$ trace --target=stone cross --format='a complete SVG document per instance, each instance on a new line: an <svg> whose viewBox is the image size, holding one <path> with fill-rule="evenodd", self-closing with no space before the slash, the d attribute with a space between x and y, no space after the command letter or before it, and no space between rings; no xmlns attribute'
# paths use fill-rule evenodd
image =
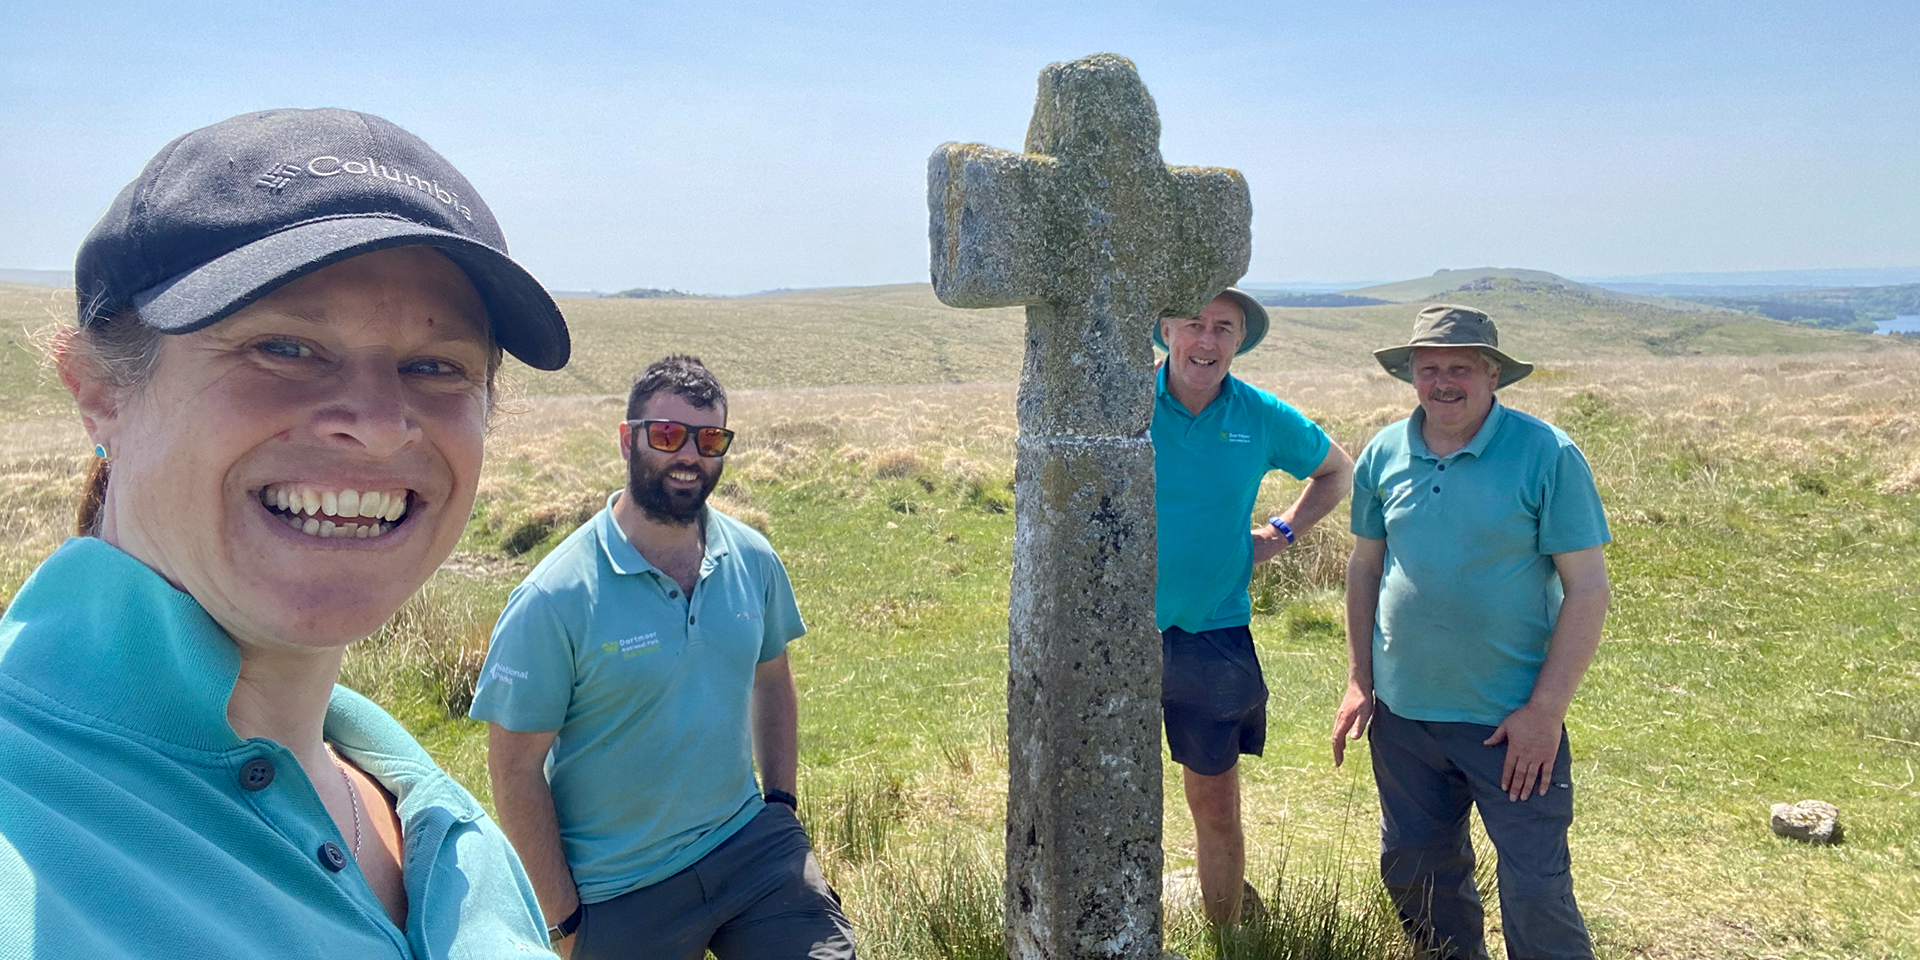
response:
<svg viewBox="0 0 1920 960"><path fill-rule="evenodd" d="M1192 316L1247 269L1250 249L1250 199L1243 176L1231 169L1166 166L1160 155L1158 111L1130 60L1104 53L1044 69L1023 154L972 144L944 144L928 163L933 286L941 301L959 307L1027 306L1026 352L1017 405L1016 528L1010 602L1006 942L1014 960L1161 959L1161 647L1154 616L1156 552L1151 422L1155 382L1151 328L1163 316Z"/></svg>

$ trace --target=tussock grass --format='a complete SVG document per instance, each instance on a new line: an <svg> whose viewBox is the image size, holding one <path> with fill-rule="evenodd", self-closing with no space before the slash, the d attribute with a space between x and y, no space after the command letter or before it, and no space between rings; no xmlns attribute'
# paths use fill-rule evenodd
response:
<svg viewBox="0 0 1920 960"><path fill-rule="evenodd" d="M1616 598L1605 644L1571 716L1578 812L1573 838L1576 888L1604 958L1903 957L1920 953L1920 757L1920 454L1920 353L1886 348L1860 355L1554 359L1503 395L1503 402L1553 421L1579 440L1598 477L1617 541L1608 551ZM1005 615L1012 532L1013 387L978 384L735 389L731 424L741 432L719 493L728 511L760 518L789 567L811 632L792 648L802 698L801 791L827 868L874 959L999 956L999 876L1005 777ZM1311 956L1312 943L1360 944L1344 956L1396 957L1396 942L1364 940L1379 912L1369 825L1376 816L1364 742L1340 771L1330 766L1326 736L1344 672L1340 583L1347 540L1343 510L1256 577L1254 632L1272 695L1267 755L1242 765L1252 870L1284 928L1217 944L1179 917L1168 917L1169 942L1192 956ZM624 481L612 440L625 386L573 397L537 384L494 426L476 512L454 557L385 629L349 650L344 680L388 706L479 796L487 797L483 728L460 717L495 613L524 573ZM27 405L0 430L0 599L65 536L87 445L69 413ZM1301 407L1351 450L1411 408L1410 388L1356 362L1329 368L1266 361L1263 347L1235 369ZM1769 803L1811 797L1839 804L1849 841L1817 850L1780 841L1765 826ZM1192 840L1174 769L1167 770L1167 868L1192 864ZM1275 476L1262 491L1257 517L1280 511L1299 484ZM1338 336L1378 337L1365 316Z"/></svg>
<svg viewBox="0 0 1920 960"><path fill-rule="evenodd" d="M1267 910L1234 927L1212 928L1197 913L1183 912L1170 923L1168 942L1192 960L1208 957L1218 960L1416 960L1417 955L1402 933L1395 912L1376 880L1317 875L1289 876L1283 868L1260 890Z"/></svg>
<svg viewBox="0 0 1920 960"><path fill-rule="evenodd" d="M906 816L907 808L903 779L876 772L869 778L844 785L816 804L810 796L803 806L801 817L816 850L823 861L844 867L857 867L883 858L888 853L888 840L894 828Z"/></svg>
<svg viewBox="0 0 1920 960"><path fill-rule="evenodd" d="M949 838L909 862L883 861L849 879L841 888L856 912L852 915L862 956L925 958L929 960L1003 960L1007 956L1002 930L1001 868L996 856L973 838Z"/></svg>

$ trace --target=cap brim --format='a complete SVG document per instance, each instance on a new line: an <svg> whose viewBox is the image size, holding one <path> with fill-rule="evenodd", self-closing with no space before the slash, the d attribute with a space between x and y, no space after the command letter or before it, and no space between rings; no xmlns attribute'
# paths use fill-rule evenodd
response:
<svg viewBox="0 0 1920 960"><path fill-rule="evenodd" d="M443 252L465 272L487 308L496 344L511 355L535 369L554 370L565 366L570 354L570 340L563 316L543 287L526 271L500 251L472 239L407 220L380 216L354 216L311 221L271 234L134 295L133 304L145 324L170 333L186 333L216 323L289 282L328 265L376 250L411 245L429 245Z"/></svg>
<svg viewBox="0 0 1920 960"><path fill-rule="evenodd" d="M1244 291L1229 287L1220 294L1231 297L1242 309L1245 329L1242 342L1236 351L1236 356L1245 354L1258 346L1267 334L1270 327L1270 320L1264 306ZM1158 320L1152 324L1151 333L1153 343L1162 351L1168 351Z"/></svg>
<svg viewBox="0 0 1920 960"><path fill-rule="evenodd" d="M1407 382L1412 383L1411 360L1414 350L1421 346L1446 347L1470 346L1491 354L1500 362L1501 370L1495 389L1503 388L1528 376L1535 369L1532 364L1513 359L1496 348L1482 344L1415 344L1378 349L1372 354L1389 375Z"/></svg>

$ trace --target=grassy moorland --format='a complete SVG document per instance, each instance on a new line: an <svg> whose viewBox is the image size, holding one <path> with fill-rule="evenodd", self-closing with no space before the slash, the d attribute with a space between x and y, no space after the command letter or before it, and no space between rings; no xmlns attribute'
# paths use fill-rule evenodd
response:
<svg viewBox="0 0 1920 960"><path fill-rule="evenodd" d="M1541 372L1502 394L1507 403L1562 424L1588 451L1613 521L1615 605L1600 657L1571 715L1579 814L1573 839L1578 891L1604 958L1920 957L1920 552L1920 351L1899 343L1715 314L1681 314L1498 285L1447 296L1491 309L1516 354L1543 362ZM997 952L997 869L1004 784L1005 607L1011 531L1012 384L1020 336L1016 311L946 312L913 287L717 301L571 301L580 368L554 375L515 374L514 399L493 430L479 508L455 557L383 632L351 650L344 680L392 707L462 781L486 797L481 729L461 717L495 611L525 570L621 481L610 438L624 376L666 350L701 351L736 389L732 421L742 434L721 491L723 507L765 528L787 561L812 631L793 648L803 698L802 795L826 864L874 958L981 958ZM1336 771L1324 739L1343 673L1339 577L1347 537L1331 523L1258 574L1254 630L1273 695L1268 755L1244 766L1254 876L1269 895L1311 919L1337 898L1347 947L1329 951L1209 943L1190 913L1170 918L1170 943L1193 956L1389 956L1371 873L1375 807L1364 752ZM1365 349L1403 339L1414 306L1282 311L1274 338L1235 368L1300 405L1352 449L1408 408L1411 391L1367 366ZM63 535L85 442L23 342L1 352L0 600ZM1765 825L1769 803L1811 797L1840 805L1848 841L1814 849L1773 838ZM1168 868L1192 864L1191 835L1169 771ZM9 333L64 303L0 288ZM1263 510L1290 500L1295 485L1281 477L1263 491Z"/></svg>

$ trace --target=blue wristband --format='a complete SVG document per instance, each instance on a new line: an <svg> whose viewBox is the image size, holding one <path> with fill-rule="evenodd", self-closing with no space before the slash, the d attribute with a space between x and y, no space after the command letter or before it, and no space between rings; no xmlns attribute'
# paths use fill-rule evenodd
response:
<svg viewBox="0 0 1920 960"><path fill-rule="evenodd" d="M1289 545L1295 543L1296 535L1292 528L1279 516L1270 517L1269 523L1279 532L1283 535Z"/></svg>

